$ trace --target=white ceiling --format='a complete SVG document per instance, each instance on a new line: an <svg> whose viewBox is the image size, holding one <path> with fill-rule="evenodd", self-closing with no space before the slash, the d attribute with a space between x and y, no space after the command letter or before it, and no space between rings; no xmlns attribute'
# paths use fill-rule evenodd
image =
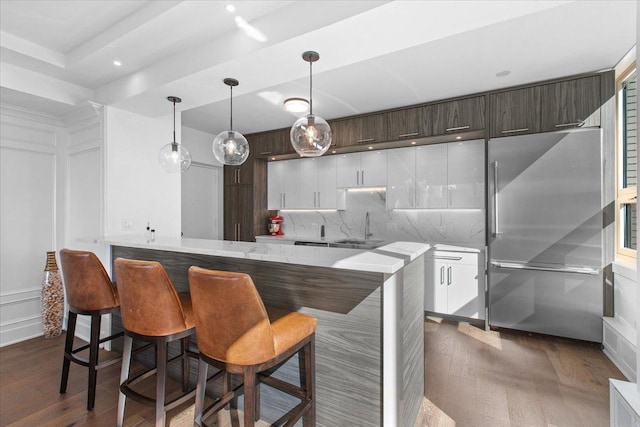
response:
<svg viewBox="0 0 640 427"><path fill-rule="evenodd" d="M150 116L170 115L169 95L182 97L182 125L215 134L229 127L229 89L221 81L228 76L241 81L234 91L234 128L244 133L290 126L296 118L282 109L282 101L289 97L309 97L309 66L300 56L306 50L317 50L321 59L313 65L313 112L327 119L380 110L569 75L612 68L636 43L636 1L417 1L310 1L150 1L136 0L120 1L0 0L0 102L58 116L90 101ZM510 71L507 77L496 77L497 72ZM235 5L235 12L225 10L228 3ZM123 62L121 68L113 65L115 59Z"/></svg>

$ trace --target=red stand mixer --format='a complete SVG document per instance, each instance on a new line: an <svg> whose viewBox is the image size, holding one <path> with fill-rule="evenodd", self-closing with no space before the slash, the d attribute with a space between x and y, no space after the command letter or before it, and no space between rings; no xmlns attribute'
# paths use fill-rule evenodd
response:
<svg viewBox="0 0 640 427"><path fill-rule="evenodd" d="M283 219L280 215L276 215L271 217L268 225L268 228L270 235L274 236L279 235L284 235L283 231L282 230L282 225Z"/></svg>

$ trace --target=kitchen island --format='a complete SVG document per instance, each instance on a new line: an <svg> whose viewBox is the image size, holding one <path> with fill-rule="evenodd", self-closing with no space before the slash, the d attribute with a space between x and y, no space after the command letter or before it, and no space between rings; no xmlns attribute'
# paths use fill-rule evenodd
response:
<svg viewBox="0 0 640 427"><path fill-rule="evenodd" d="M424 254L430 247L425 243L397 242L368 251L346 249L176 238L151 241L139 236L118 236L99 239L111 247L111 260L119 257L159 261L164 265L178 290L188 290L187 270L192 265L213 269L245 272L251 276L265 304L308 314L318 319L316 338L316 389L318 426L414 426L424 394ZM267 387L262 387L261 418L268 422L274 421L296 401ZM293 358L277 374L291 381L297 380L297 359Z"/></svg>

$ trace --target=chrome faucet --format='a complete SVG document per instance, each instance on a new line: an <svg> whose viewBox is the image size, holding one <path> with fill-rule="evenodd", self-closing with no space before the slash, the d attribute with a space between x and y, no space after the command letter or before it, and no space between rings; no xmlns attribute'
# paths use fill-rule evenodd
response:
<svg viewBox="0 0 640 427"><path fill-rule="evenodd" d="M365 225L364 238L366 241L369 237L373 236L373 233L370 233L370 216L368 210L365 215Z"/></svg>

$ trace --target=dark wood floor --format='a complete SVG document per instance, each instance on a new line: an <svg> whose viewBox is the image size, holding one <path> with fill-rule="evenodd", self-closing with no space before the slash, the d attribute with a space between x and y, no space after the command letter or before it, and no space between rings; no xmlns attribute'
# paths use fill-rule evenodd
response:
<svg viewBox="0 0 640 427"><path fill-rule="evenodd" d="M428 426L599 426L608 426L608 377L623 379L621 374L603 354L597 345L507 331L486 332L473 326L428 318L425 323L425 397L422 407L422 424ZM51 339L37 338L0 349L0 426L58 427L73 426L111 427L115 425L119 375L119 364L99 371L96 406L93 412L86 411L86 369L72 363L67 394L58 394L64 335ZM153 409L128 401L125 426L145 427L153 425ZM169 413L167 424L174 427L192 426L193 406L186 405ZM234 412L221 417L220 425L239 425L238 414ZM172 383L170 388L177 391L178 385ZM148 382L150 392L154 383ZM106 351L101 357L109 357Z"/></svg>

